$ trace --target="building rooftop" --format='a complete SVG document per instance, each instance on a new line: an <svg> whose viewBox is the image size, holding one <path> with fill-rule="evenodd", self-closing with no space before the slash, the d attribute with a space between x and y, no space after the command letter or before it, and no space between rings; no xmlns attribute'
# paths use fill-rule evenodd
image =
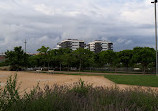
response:
<svg viewBox="0 0 158 111"><path fill-rule="evenodd" d="M104 42L108 43L112 43L112 42L105 40L96 40L92 42L87 43L89 44L93 44L98 42L99 43Z"/></svg>
<svg viewBox="0 0 158 111"><path fill-rule="evenodd" d="M69 41L73 41L84 42L84 40L72 39L68 39L61 41L64 42ZM61 43L61 42L60 42L60 43Z"/></svg>

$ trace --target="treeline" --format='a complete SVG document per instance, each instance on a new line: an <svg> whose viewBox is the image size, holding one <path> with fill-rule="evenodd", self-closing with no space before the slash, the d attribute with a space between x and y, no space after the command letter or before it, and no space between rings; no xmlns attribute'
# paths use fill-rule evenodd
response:
<svg viewBox="0 0 158 111"><path fill-rule="evenodd" d="M35 67L39 67L56 68L56 70L61 70L65 69L68 70L73 67L77 69L78 70L82 70L86 68L109 67L116 69L114 68L126 67L128 71L129 66L130 67L135 68L133 67L141 68L144 72L144 73L149 69L151 69L155 67L155 58L156 52L153 48L145 47L136 47L132 49L134 50L124 50L119 52L115 52L111 50L103 51L97 54L90 51L89 50L80 48L74 51L70 49L51 49L48 47L42 46L41 48L37 50L39 54L35 55L29 55L25 53L22 49L22 47L15 47L13 51L8 51L4 54L6 54L6 63L10 65L12 68L12 70L16 70L22 67L31 67L31 68Z"/></svg>

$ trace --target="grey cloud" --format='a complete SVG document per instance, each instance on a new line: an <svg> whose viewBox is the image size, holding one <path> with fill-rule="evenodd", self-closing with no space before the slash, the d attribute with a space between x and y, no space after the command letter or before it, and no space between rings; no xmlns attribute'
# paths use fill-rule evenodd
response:
<svg viewBox="0 0 158 111"><path fill-rule="evenodd" d="M0 1L0 52L3 52L16 46L20 45L24 46L24 41L26 38L28 46L27 48L28 52L34 52L43 45L48 46L52 48L56 47L57 42L59 42L64 39L73 38L81 39L87 42L100 39L112 41L114 44L114 48L116 51L126 49L130 49L136 46L153 46L154 42L153 35L154 37L154 24L153 17L149 13L154 7L147 5L147 0L143 0L141 3L137 0L127 1L122 0L118 0L114 2L110 0L79 0L65 0L67 1L59 0L20 0L22 1L16 0L7 0L3 1ZM139 13L143 15L144 19L140 21ZM124 42L120 43L121 40L124 40ZM150 39L150 42L147 40Z"/></svg>

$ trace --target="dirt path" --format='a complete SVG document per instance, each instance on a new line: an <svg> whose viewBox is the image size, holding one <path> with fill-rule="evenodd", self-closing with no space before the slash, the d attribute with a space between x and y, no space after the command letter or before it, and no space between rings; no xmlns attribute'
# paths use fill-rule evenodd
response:
<svg viewBox="0 0 158 111"><path fill-rule="evenodd" d="M54 74L39 73L21 72L2 71L0 71L0 72L0 76L1 86L4 86L6 82L8 77L11 75L17 74L18 79L18 83L21 83L20 88L21 91L25 90L28 91L34 87L32 86L36 86L39 82L40 87L42 87L47 84L50 85L56 84L61 85L70 85L75 82L77 82L81 79L86 82L93 85L94 87L96 86L109 87L117 85L113 82L107 79L102 76L88 76L72 75ZM118 87L122 89L126 88L135 87L139 87L137 86L125 85L117 84ZM153 88L151 89L158 90L158 88ZM142 88L146 88L148 87L144 87Z"/></svg>
<svg viewBox="0 0 158 111"><path fill-rule="evenodd" d="M94 75L92 74L97 75L95 74L104 75L111 75L109 74L116 75L156 75L154 74L130 74L126 73L128 74L124 73L102 73L98 72L100 73L92 72L79 72L65 71L53 71L56 73L69 74L67 73L72 74L85 74L89 75L87 74Z"/></svg>

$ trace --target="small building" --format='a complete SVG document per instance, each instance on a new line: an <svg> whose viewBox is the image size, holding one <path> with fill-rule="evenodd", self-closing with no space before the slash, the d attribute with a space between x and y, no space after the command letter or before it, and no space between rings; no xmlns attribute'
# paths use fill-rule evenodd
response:
<svg viewBox="0 0 158 111"><path fill-rule="evenodd" d="M5 60L5 54L0 54L0 62L4 62Z"/></svg>

